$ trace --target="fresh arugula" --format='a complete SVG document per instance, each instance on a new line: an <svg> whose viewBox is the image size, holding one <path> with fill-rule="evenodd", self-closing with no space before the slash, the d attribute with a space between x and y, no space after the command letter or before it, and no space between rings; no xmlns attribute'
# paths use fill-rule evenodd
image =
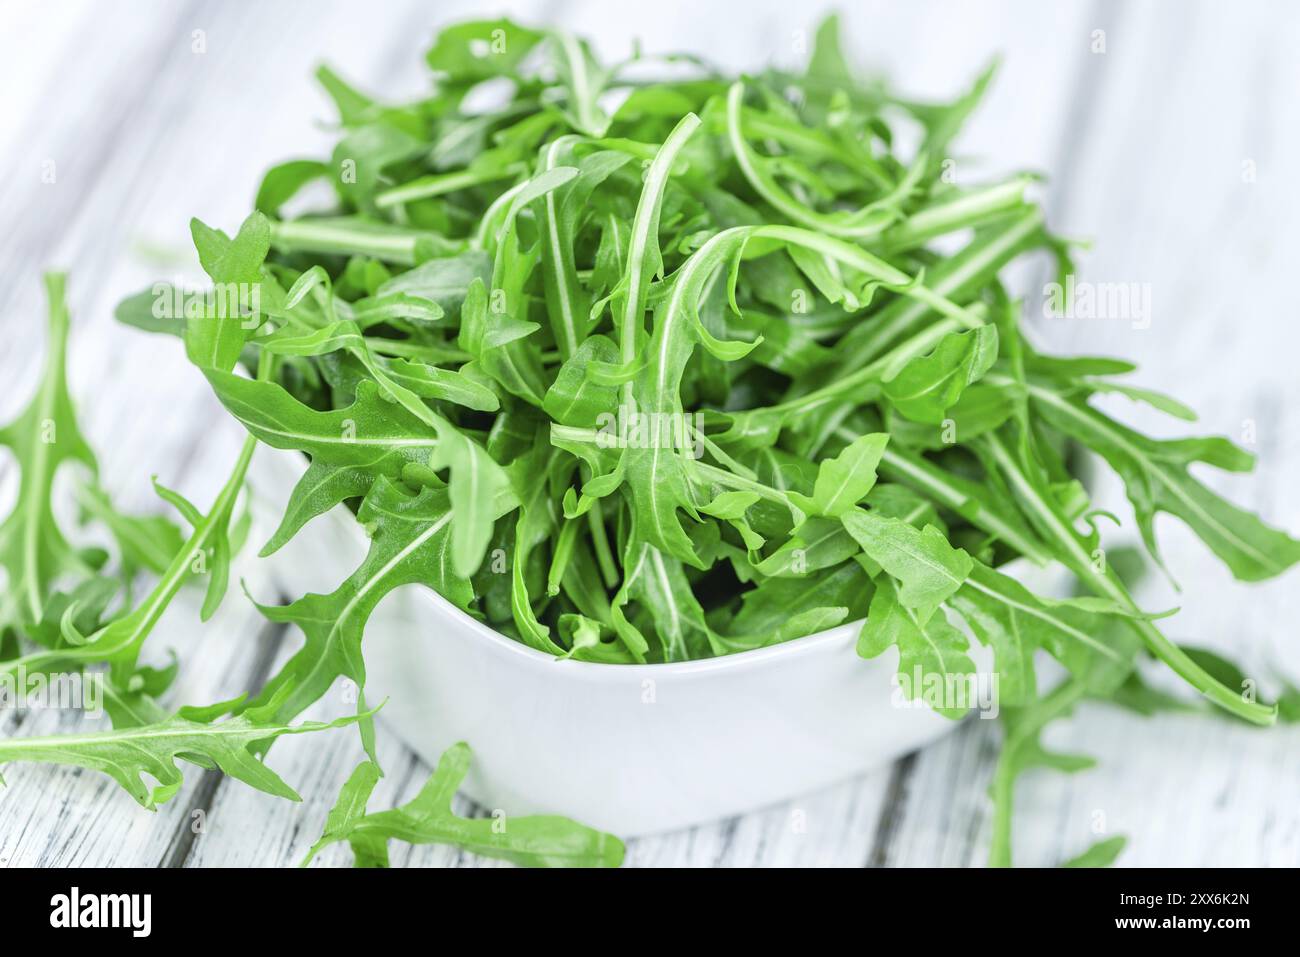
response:
<svg viewBox="0 0 1300 957"><path fill-rule="evenodd" d="M468 771L471 757L469 747L462 741L444 752L428 782L410 802L389 811L366 813L366 806L381 773L371 761L359 764L341 790L338 801L329 815L322 835L302 863L304 867L324 848L341 840L350 843L358 867L388 866L387 842L394 839L413 844L447 844L484 856L506 860L524 866L559 867L617 867L623 860L625 847L619 839L555 815L509 817L498 812L489 818L464 818L452 811L451 802Z"/></svg>
<svg viewBox="0 0 1300 957"><path fill-rule="evenodd" d="M263 792L296 801L302 800L296 792L251 752L278 737L338 727L357 721L356 717L345 717L329 723L307 722L294 726L272 721L275 704L257 708L246 708L238 715L216 722L213 708L182 708L177 714L153 724L73 735L12 738L0 743L0 761L15 760L69 764L103 772L113 778L141 805L152 810L175 795L184 781L175 761L178 757L191 761L206 759L225 773ZM145 783L144 774L156 780L156 786Z"/></svg>
<svg viewBox="0 0 1300 957"><path fill-rule="evenodd" d="M125 323L183 336L186 354L250 436L228 482L207 514L159 487L194 528L188 540L122 520L93 493L82 504L121 541L123 563L160 575L144 602L107 617L96 564L59 535L48 501L55 468L94 459L76 433L61 374L67 315L52 283L50 367L31 409L0 434L23 470L18 506L0 529L0 560L9 575L0 622L39 644L0 665L108 662L122 722L165 729L170 719L127 687L164 684L139 664L141 645L199 553L210 559L205 617L226 591L234 504L256 443L303 452L305 469L262 553L275 552L324 511L348 506L370 535L368 556L334 591L262 609L301 632L302 644L253 702L232 706L232 719L279 731L343 677L365 687L364 630L371 611L393 588L419 583L503 633L551 655L607 664L676 661L744 652L861 618L860 655L896 653L903 676L973 677L972 638L991 649L1007 721L994 792L993 863L1009 863L1013 785L1026 768L1085 766L1042 749L1040 730L1085 698L1156 707L1133 672L1144 654L1164 663L1222 711L1263 726L1278 710L1247 697L1230 671L1169 641L1111 566L1071 449L1091 451L1125 482L1141 540L1156 557L1155 512L1181 518L1242 581L1279 575L1300 560L1300 542L1221 498L1189 472L1195 462L1243 472L1253 459L1222 438L1151 439L1101 413L1091 397L1116 391L1187 421L1191 410L1161 394L1113 380L1133 367L1117 360L1047 357L1032 347L998 275L1025 254L1048 252L1067 270L1066 245L1046 232L1026 175L959 186L942 175L951 144L990 82L992 67L953 103L918 103L858 79L841 53L834 17L822 25L806 72L758 71L739 80L688 57L693 76L652 84L600 63L582 39L496 19L446 28L427 52L434 92L410 104L380 103L323 67L318 76L338 111L339 140L330 157L292 159L269 170L234 237L195 221L191 238L215 288L257 289L257 297L222 298L183 320L158 321L141 294L118 307ZM621 844L567 821L521 818L500 834L449 813L469 752L457 746L416 801L392 812L364 813L379 768L361 764L331 814L321 843L349 840L360 863L386 863L386 840L441 841L524 863L618 863ZM1066 601L1035 595L1015 578L1015 559L1069 569L1088 595ZM466 102L481 85L505 78L511 91L486 112ZM333 197L290 218L305 185L324 179ZM1036 663L1053 656L1068 676L1044 693ZM1106 864L1122 847L1111 839L1072 863ZM373 756L372 726L364 703L356 721ZM68 760L90 761L98 745L77 742ZM58 577L81 578L80 591L55 592ZM958 718L965 703L938 701L938 711ZM231 754L180 749L221 765ZM36 439L49 421L56 444Z"/></svg>
<svg viewBox="0 0 1300 957"><path fill-rule="evenodd" d="M45 606L60 577L87 575L94 567L85 554L69 544L54 516L52 492L56 473L63 465L76 462L93 473L97 467L95 458L78 429L67 389L65 368L70 318L64 299L66 276L53 272L45 277L49 334L44 371L37 392L23 413L0 431L0 443L12 450L22 476L14 509L0 526L0 564L7 573L6 589L0 595L0 632L23 626L30 627L42 620Z"/></svg>

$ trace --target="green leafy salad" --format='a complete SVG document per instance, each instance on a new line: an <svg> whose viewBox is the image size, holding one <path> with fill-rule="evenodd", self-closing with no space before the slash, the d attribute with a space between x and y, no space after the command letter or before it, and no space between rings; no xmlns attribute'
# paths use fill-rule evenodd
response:
<svg viewBox="0 0 1300 957"><path fill-rule="evenodd" d="M951 144L992 78L989 70L953 103L915 102L859 77L841 55L835 19L821 25L807 70L727 76L693 56L641 56L604 66L580 38L499 20L450 26L427 51L431 92L409 104L373 100L324 67L317 75L338 111L338 142L330 156L288 160L265 173L251 215L229 233L194 220L191 237L213 290L192 310L159 309L182 296L154 287L120 304L124 323L181 336L186 356L249 435L223 489L205 511L160 484L156 490L189 526L118 512L94 480L94 455L79 435L63 372L69 325L61 276L51 276L48 367L29 409L0 433L21 470L17 503L1 527L0 673L103 673L111 730L0 741L0 761L56 761L106 772L149 808L177 793L179 760L224 772L270 794L298 797L262 760L276 737L356 723L370 757L350 777L318 845L349 841L360 864L386 864L388 841L443 842L525 864L618 865L622 842L560 817L519 818L503 830L450 811L470 753L458 744L411 805L367 813L375 781L373 702L328 725L294 720L344 678L364 689L363 637L368 615L393 588L418 582L503 634L547 654L613 667L737 654L861 620L860 656L897 651L901 675L973 675L972 640L991 649L1006 735L994 786L993 864L1010 864L1011 806L1017 774L1038 765L1073 771L1088 759L1046 752L1038 732L1087 697L1150 710L1164 700L1134 670L1143 658L1158 659L1223 712L1265 726L1279 710L1244 693L1229 662L1170 641L1107 558L1079 465L1088 452L1123 479L1145 549L1156 564L1155 513L1176 515L1244 582L1276 576L1300 559L1300 543L1223 499L1188 471L1195 462L1242 472L1253 458L1223 438L1150 439L1097 410L1090 397L1114 392L1188 419L1181 403L1119 380L1135 367L1119 359L1046 356L1029 343L1001 271L1030 253L1069 273L1068 246L1048 233L1028 175L976 184L951 175ZM255 697L167 711L159 703L175 670L144 664L143 647L164 608L201 572L206 577L205 620L227 592L231 556L248 531L237 503L258 444L303 452L304 472L261 554L274 553L317 515L346 504L369 533L369 554L335 590L262 610L297 629L302 645ZM80 508L119 544L114 554L71 544L49 501L56 468L81 463ZM1079 583L1074 599L1038 596L1005 567L1012 561L1067 569ZM1108 863L1123 844L1111 838L1077 862ZM1034 668L1040 652L1059 661L1051 682Z"/></svg>

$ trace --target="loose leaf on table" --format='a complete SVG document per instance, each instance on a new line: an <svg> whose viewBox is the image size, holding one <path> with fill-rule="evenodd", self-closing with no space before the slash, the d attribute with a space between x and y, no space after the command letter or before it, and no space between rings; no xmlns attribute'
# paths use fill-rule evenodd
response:
<svg viewBox="0 0 1300 957"><path fill-rule="evenodd" d="M1112 866L1127 845L1127 838L1121 835L1100 840L1091 845L1085 851L1065 862L1061 866L1067 868L1098 868Z"/></svg>
<svg viewBox="0 0 1300 957"><path fill-rule="evenodd" d="M152 810L175 795L184 781L175 759L189 760L195 755L210 762L228 775L266 793L296 801L302 800L296 792L251 752L253 748L279 737L331 729L357 722L355 715L328 722L304 722L295 726L274 720L275 702L261 708L248 708L238 715L214 723L187 708L158 724L46 737L12 737L0 742L0 762L27 761L66 764L103 772L119 783L141 805ZM153 778L158 785L148 785L143 775Z"/></svg>
<svg viewBox="0 0 1300 957"><path fill-rule="evenodd" d="M54 649L73 643L84 643L85 637L98 631L112 615L108 611L123 590L123 583L116 578L101 574L96 574L81 580L66 590L57 590L48 597L41 622L25 626L24 636L44 648Z"/></svg>
<svg viewBox="0 0 1300 957"><path fill-rule="evenodd" d="M1046 696L1023 707L1003 709L1000 715L1004 737L991 788L993 804L993 823L988 864L993 867L1009 867L1012 863L1011 826L1015 787L1020 776L1030 770L1044 768L1066 773L1075 773L1094 767L1095 760L1085 755L1059 753L1047 750L1041 743L1042 730L1051 722L1069 716L1080 701L1088 696L1088 682L1080 678L1072 678L1061 683Z"/></svg>
<svg viewBox="0 0 1300 957"><path fill-rule="evenodd" d="M161 515L140 516L128 515L118 510L104 490L93 484L85 484L78 489L77 500L82 512L83 520L99 522L110 532L117 546L126 574L141 568L161 575L184 543L184 535L172 521Z"/></svg>
<svg viewBox="0 0 1300 957"><path fill-rule="evenodd" d="M206 515L176 492L154 483L161 497L176 508L193 527L187 540L175 554L151 590L136 606L105 624L92 634L65 647L37 651L0 663L0 674L12 673L21 667L30 671L41 670L58 664L104 662L110 663L112 680L123 687L134 672L142 646L177 593L195 575L207 575L208 585L201 611L202 620L210 619L223 597L228 583L231 554L230 528L236 502L242 490L256 442L251 436L245 440L231 473Z"/></svg>
<svg viewBox="0 0 1300 957"><path fill-rule="evenodd" d="M57 272L45 275L49 332L45 363L36 394L20 416L0 430L0 443L13 451L21 474L15 507L0 526L0 565L8 574L0 598L0 634L15 626L35 624L41 620L44 606L59 577L85 574L92 570L82 555L67 541L56 520L51 502L55 476L64 464L77 463L92 473L96 470L96 458L79 431L67 387L65 366L70 318L64 299L65 277Z"/></svg>
<svg viewBox="0 0 1300 957"><path fill-rule="evenodd" d="M389 811L365 813L365 807L377 777L370 764L359 765L347 782L328 818L324 833L303 862L304 867L325 846L346 839L353 848L357 866L388 866L387 841L396 839L412 844L446 844L471 853L532 867L617 867L624 861L624 844L617 838L556 815L514 817L495 815L491 818L464 818L454 813L450 803L469 769L471 753L467 745L459 742L443 754L428 782L410 802Z"/></svg>

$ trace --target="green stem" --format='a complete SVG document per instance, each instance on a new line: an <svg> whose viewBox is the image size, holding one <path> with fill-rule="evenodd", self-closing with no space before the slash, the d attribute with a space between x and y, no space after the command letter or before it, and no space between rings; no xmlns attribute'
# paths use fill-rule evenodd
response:
<svg viewBox="0 0 1300 957"><path fill-rule="evenodd" d="M742 107L743 127L759 137L794 147L803 153L820 154L862 174L881 190L891 190L895 184L893 180L876 159L867 152L865 147L857 153L851 152L818 132L788 123L773 122L765 112Z"/></svg>
<svg viewBox="0 0 1300 957"><path fill-rule="evenodd" d="M1009 182L964 193L955 199L926 208L910 216L901 224L888 230L882 238L884 249L890 254L915 248L939 236L981 224L1016 209L1022 203L1027 180L1020 178Z"/></svg>
<svg viewBox="0 0 1300 957"><path fill-rule="evenodd" d="M107 624L92 636L86 645L32 653L0 664L0 674L14 673L19 667L26 667L29 671L62 662L112 661L115 681L133 668L141 647L172 600L191 574L191 564L196 554L207 549L212 539L227 526L237 498L243 488L246 474L258 441L251 433L245 438L231 474L218 494L206 516L196 523L189 538L177 553L143 602L131 612ZM274 357L264 351L260 355L257 377L260 381L268 381L274 368Z"/></svg>
<svg viewBox="0 0 1300 957"><path fill-rule="evenodd" d="M650 277L645 274L645 263L651 244L658 242L659 217L664 191L679 153L700 124L699 118L689 112L676 126L660 148L645 174L645 182L634 217L626 266L627 288L625 306L620 327L621 358L624 365L630 365L636 360L638 345L638 332L643 328L644 308ZM626 391L630 399L631 389L630 382Z"/></svg>
<svg viewBox="0 0 1300 957"><path fill-rule="evenodd" d="M144 602L129 614L106 625L84 645L29 654L0 664L0 674L14 673L20 666L30 671L61 662L113 661L115 675L133 667L140 647L191 573L191 565L197 552L206 550L211 539L229 517L236 498L243 486L244 478L258 439L249 434L245 439L232 474L220 492L207 516L195 527L189 539L173 558L170 564Z"/></svg>
<svg viewBox="0 0 1300 957"><path fill-rule="evenodd" d="M721 468L696 461L693 469L702 476L721 485L737 490L753 492L762 498L779 504L794 512L802 512L802 509L793 502L785 492Z"/></svg>
<svg viewBox="0 0 1300 957"><path fill-rule="evenodd" d="M1042 212L1033 206L1021 215L1010 217L995 235L978 237L959 253L936 267L927 277L931 292L949 299L972 295L1023 248L1042 227ZM916 325L932 311L931 306L914 295L910 300L903 297L848 333L836 348L839 370L857 368L872 360L906 331Z"/></svg>
<svg viewBox="0 0 1300 957"><path fill-rule="evenodd" d="M513 164L504 168L484 172L467 170L428 175L388 189L376 195L375 204L382 209L422 199L430 198L487 183L511 178L526 171L525 164Z"/></svg>
<svg viewBox="0 0 1300 957"><path fill-rule="evenodd" d="M945 506L963 517L977 527L1017 550L1022 555L1040 566L1046 566L1052 559L1037 542L1027 538L1020 531L949 483L943 471L919 456L913 458L887 448L881 458L882 471L901 477L909 484L923 488ZM848 441L858 438L848 430L842 428L836 431Z"/></svg>
<svg viewBox="0 0 1300 957"><path fill-rule="evenodd" d="M588 512L588 520L597 562L601 572L603 583L607 589L612 589L618 585L620 580L619 572L612 553L605 527L601 503L596 500Z"/></svg>
<svg viewBox="0 0 1300 957"><path fill-rule="evenodd" d="M408 266L415 265L417 241L435 234L393 226L380 230L373 230L344 222L325 220L302 219L290 221L272 221L271 226L272 244L287 252L369 256L385 261Z"/></svg>
<svg viewBox="0 0 1300 957"><path fill-rule="evenodd" d="M1066 714L1085 696L1086 688L1083 682L1067 679L1032 708L1033 720L1009 730L1000 753L991 788L993 807L992 830L989 855L989 867L1010 867L1012 863L1012 821L1014 805L1014 790L1018 769L1019 749L1027 742L1032 742L1048 723Z"/></svg>

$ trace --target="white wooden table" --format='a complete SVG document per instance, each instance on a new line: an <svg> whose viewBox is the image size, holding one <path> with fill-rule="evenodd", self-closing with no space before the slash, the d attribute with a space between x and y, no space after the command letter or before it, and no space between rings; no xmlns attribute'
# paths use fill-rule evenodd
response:
<svg viewBox="0 0 1300 957"><path fill-rule="evenodd" d="M1203 429L1238 437L1253 422L1261 465L1257 475L1212 480L1283 528L1300 530L1300 394L1294 277L1300 257L1300 125L1294 121L1300 82L1300 11L1286 3L852 3L843 31L862 62L891 73L906 91L940 97L958 92L995 51L1004 54L1003 70L986 104L961 142L961 172L1026 166L1052 173L1046 202L1056 230L1096 240L1081 278L1151 284L1154 322L1143 331L1124 323L1035 320L1037 339L1051 349L1117 354L1143 363L1142 382L1174 392L1201 411ZM0 3L0 261L1 421L23 405L34 383L43 339L39 272L70 267L74 329L69 380L108 487L128 508L153 509L150 472L202 502L213 496L241 436L170 342L114 326L114 302L158 277L191 276L188 217L232 227L248 212L261 169L278 159L325 152L330 109L309 78L313 64L326 59L364 88L397 96L422 90L422 51L435 25L475 14L470 2L135 2L118 6L30 1ZM1300 863L1300 728L1260 731L1205 716L1142 717L1089 705L1051 730L1048 744L1097 756L1099 768L1071 777L1045 772L1025 778L1018 792L1016 862L1053 865L1110 832L1130 835L1121 865L1295 865ZM355 734L285 739L271 763L306 799L296 806L192 768L182 793L153 815L104 778L56 767L9 767L0 797L0 865L283 865L300 860L360 752ZM764 812L630 844L633 865L964 865L984 862L988 839L987 787L997 753L996 723L970 720L940 743L873 774ZM783 0L633 4L555 0L494 5L526 20L557 23L595 38L607 56L625 52L638 35L648 50L695 49L730 67L799 62L817 14ZM1237 585L1175 521L1160 526L1169 563L1185 587L1177 599L1157 587L1146 596L1149 607L1184 607L1167 625L1174 638L1231 650L1258 672L1300 674L1298 575L1254 588ZM183 662L174 702L216 701L256 686L298 642L268 623L234 590L213 622L198 626L198 596L183 593L150 642L151 656L175 647ZM430 770L387 734L380 747L387 772L371 808L406 800ZM0 713L0 735L72 731L82 719L60 712ZM445 849L394 847L394 864L472 866L481 863ZM1168 423L1121 402L1119 412L1140 426L1173 433ZM13 500L14 467L0 459L0 506ZM245 556L236 572L258 581L257 560ZM320 863L347 864L349 853L335 846ZM1124 511L1120 492L1104 485L1099 496Z"/></svg>

